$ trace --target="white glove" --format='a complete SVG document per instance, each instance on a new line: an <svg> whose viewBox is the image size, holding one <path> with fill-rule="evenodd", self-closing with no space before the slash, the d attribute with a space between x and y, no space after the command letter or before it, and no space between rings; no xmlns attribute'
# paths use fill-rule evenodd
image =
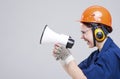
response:
<svg viewBox="0 0 120 79"><path fill-rule="evenodd" d="M56 60L62 60L62 63L63 61L66 65L67 64L71 61L74 60L73 56L72 55L69 50L70 49L66 49L65 45L61 44L55 44L55 47L53 53L56 58Z"/></svg>

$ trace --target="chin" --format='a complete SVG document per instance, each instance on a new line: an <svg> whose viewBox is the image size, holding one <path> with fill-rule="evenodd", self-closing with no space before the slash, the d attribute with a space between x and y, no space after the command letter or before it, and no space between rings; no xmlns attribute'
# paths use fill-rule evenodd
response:
<svg viewBox="0 0 120 79"><path fill-rule="evenodd" d="M92 45L87 46L90 48L91 48L95 47Z"/></svg>

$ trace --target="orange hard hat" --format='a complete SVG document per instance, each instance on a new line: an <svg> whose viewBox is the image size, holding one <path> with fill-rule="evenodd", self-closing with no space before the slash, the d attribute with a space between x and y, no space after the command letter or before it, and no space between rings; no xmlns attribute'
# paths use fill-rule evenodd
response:
<svg viewBox="0 0 120 79"><path fill-rule="evenodd" d="M95 5L93 6L91 6L86 9L83 13L81 17L80 22L86 22L90 23L90 22L103 24L107 26L110 30L111 32L112 30L112 20L111 15L107 9L101 6Z"/></svg>

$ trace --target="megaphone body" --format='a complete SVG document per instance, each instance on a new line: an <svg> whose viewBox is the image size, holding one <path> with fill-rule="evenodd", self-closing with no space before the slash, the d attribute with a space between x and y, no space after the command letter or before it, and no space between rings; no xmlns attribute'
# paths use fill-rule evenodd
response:
<svg viewBox="0 0 120 79"><path fill-rule="evenodd" d="M73 39L69 36L63 34L59 34L53 31L46 25L45 26L40 39L40 44L47 43L60 43L65 45L67 49L68 48L72 48L72 47L74 44L74 39Z"/></svg>

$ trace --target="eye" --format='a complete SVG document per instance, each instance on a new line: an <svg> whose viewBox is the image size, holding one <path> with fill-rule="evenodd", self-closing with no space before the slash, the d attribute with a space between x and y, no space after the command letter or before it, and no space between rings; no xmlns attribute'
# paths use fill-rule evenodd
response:
<svg viewBox="0 0 120 79"><path fill-rule="evenodd" d="M82 34L85 34L87 32L81 31Z"/></svg>

